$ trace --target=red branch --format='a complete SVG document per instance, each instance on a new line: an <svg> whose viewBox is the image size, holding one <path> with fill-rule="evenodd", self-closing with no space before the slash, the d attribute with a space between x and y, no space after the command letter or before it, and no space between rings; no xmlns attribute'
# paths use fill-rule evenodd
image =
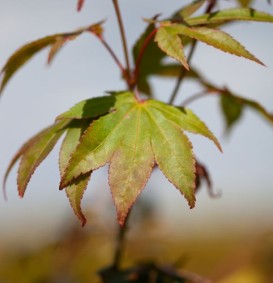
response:
<svg viewBox="0 0 273 283"><path fill-rule="evenodd" d="M136 64L134 74L135 85L137 83L139 74L140 66L144 55L147 47L152 39L154 37L158 30L156 27L147 37L142 45L137 58L136 60Z"/></svg>

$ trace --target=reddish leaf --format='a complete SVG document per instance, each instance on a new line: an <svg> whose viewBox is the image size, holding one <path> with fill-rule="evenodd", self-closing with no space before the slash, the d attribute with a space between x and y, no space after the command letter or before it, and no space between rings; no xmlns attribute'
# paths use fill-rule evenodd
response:
<svg viewBox="0 0 273 283"><path fill-rule="evenodd" d="M199 190L201 185L202 181L205 181L207 185L207 189L210 197L215 198L220 197L221 194L217 192L217 193L213 191L211 179L209 173L207 169L204 165L197 161L196 164L196 192Z"/></svg>

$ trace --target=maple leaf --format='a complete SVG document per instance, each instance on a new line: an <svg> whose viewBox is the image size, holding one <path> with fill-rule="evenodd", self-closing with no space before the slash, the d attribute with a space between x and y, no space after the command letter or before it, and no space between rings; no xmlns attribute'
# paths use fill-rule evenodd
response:
<svg viewBox="0 0 273 283"><path fill-rule="evenodd" d="M60 188L65 188L69 186L79 177L110 163L109 174L109 183L116 208L120 225L122 226L130 209L143 189L151 174L154 164L157 163L160 169L168 179L186 198L191 208L195 206L195 162L191 144L183 130L202 135L210 139L221 149L218 141L201 120L189 110L171 106L155 100L138 101L131 92L122 92L114 95L115 100L114 111L93 121L81 137L78 145L70 157L68 164L63 173ZM72 108L65 115L66 119L79 119L88 117L88 110L83 113L82 108L89 109L90 100L86 100Z"/></svg>
<svg viewBox="0 0 273 283"><path fill-rule="evenodd" d="M225 121L227 130L230 131L233 126L239 121L243 114L245 108L249 108L257 112L258 113L270 123L273 124L273 114L268 112L262 105L257 102L237 95L233 93L228 88L224 88L223 90L219 89L218 92L220 96L220 104L221 108Z"/></svg>
<svg viewBox="0 0 273 283"><path fill-rule="evenodd" d="M25 64L36 54L45 48L51 46L48 57L48 63L50 63L61 48L69 41L76 39L80 35L85 32L90 32L99 35L103 32L102 25L104 21L99 22L91 25L77 30L72 32L54 34L54 35L47 36L26 44L20 48L9 58L4 66L0 72L0 94L1 94L9 81L20 68Z"/></svg>
<svg viewBox="0 0 273 283"><path fill-rule="evenodd" d="M162 21L155 38L155 42L157 43L159 48L169 56L175 59L183 65L188 70L189 68L186 57L184 53L184 48L185 44L183 44L184 38L189 38L192 40L197 40L212 46L222 51L251 60L262 65L265 65L246 49L243 45L226 33L216 28L215 27L228 22L241 21L273 22L273 16L267 13L262 12L249 8L239 8L227 9L214 12L195 17L189 17L194 13L204 4L204 1L195 1L173 15L170 20Z"/></svg>
<svg viewBox="0 0 273 283"><path fill-rule="evenodd" d="M99 97L86 100L79 103L66 112L59 116L54 124L37 134L21 147L10 163L5 176L4 185L10 172L17 160L21 160L19 166L17 179L19 195L23 197L32 174L51 151L61 136L66 133L60 149L59 163L61 179L60 188L65 188L66 194L75 213L83 225L87 222L81 208L81 201L93 171L109 162L109 182L120 225L124 224L126 216L150 177L155 163L169 180L186 198L191 208L195 206L195 160L192 150L192 146L184 131L200 134L212 140L221 151L220 145L218 141L206 126L193 112L188 109L171 106L155 100L138 101L132 92L113 93L109 96Z"/></svg>
<svg viewBox="0 0 273 283"><path fill-rule="evenodd" d="M199 16L185 19L185 21L188 25L192 26L205 25L217 25L229 22L240 21L245 21L268 22L273 22L273 16L270 14L264 12L258 11L252 8L233 8L229 9L226 9L217 11L212 13L206 14Z"/></svg>
<svg viewBox="0 0 273 283"><path fill-rule="evenodd" d="M59 163L60 171L61 176L63 176L65 167L67 166L71 153L74 151L79 142L80 138L82 134L90 124L89 120L83 120L78 121L73 121L70 125L66 132L66 135L63 141L60 151ZM66 187L66 194L75 213L80 220L83 226L85 225L86 219L81 209L81 202L84 192L86 189L90 178L91 172L87 172L86 174L80 176L74 180L70 185Z"/></svg>
<svg viewBox="0 0 273 283"><path fill-rule="evenodd" d="M200 9L203 4L207 1L205 0L197 0L185 6L177 12L170 18L175 21L184 21L192 15L199 9Z"/></svg>
<svg viewBox="0 0 273 283"><path fill-rule="evenodd" d="M17 180L18 190L20 197L23 197L27 186L32 175L36 169L47 156L51 151L69 124L71 120L62 120L47 128L43 130L33 137L23 145L15 155L11 161L5 174L3 185L5 191L6 181L11 170L17 161L21 159L18 171Z"/></svg>
<svg viewBox="0 0 273 283"><path fill-rule="evenodd" d="M189 69L188 65L183 49L183 45L180 35L187 36L193 39L198 40L214 47L222 51L241 57L254 61L262 65L264 64L242 46L238 41L234 39L228 34L220 30L214 28L202 27L189 27L183 24L165 24L160 27L156 35L155 40L158 44L159 48L165 52L166 54L180 62L187 70Z"/></svg>
<svg viewBox="0 0 273 283"><path fill-rule="evenodd" d="M55 123L38 133L24 144L15 155L11 161L5 174L3 185L5 198L6 196L5 188L8 176L17 161L20 160L17 178L18 191L21 198L24 196L26 189L31 177L37 168L52 150L62 135L66 132L66 135L63 141L60 152L59 164L61 177L72 153L77 145L81 136L84 131L90 124L93 118L97 118L109 112L113 104L113 98L109 97L104 97L103 104L100 97L96 98L89 99L89 108L87 108L88 114L88 118L84 116L84 109L80 108L81 104L76 105L76 109L82 113L82 119L72 119L66 118L66 113L59 117ZM82 223L83 226L86 222L85 217L81 209L81 200L90 178L91 172L85 174L74 179L66 189L66 194L75 213Z"/></svg>

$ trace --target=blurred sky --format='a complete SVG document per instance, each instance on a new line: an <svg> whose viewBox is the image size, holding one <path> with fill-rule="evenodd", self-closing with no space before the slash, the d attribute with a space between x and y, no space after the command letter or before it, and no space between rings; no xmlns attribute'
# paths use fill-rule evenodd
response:
<svg viewBox="0 0 273 283"><path fill-rule="evenodd" d="M202 138L191 136L196 154L200 161L206 164L211 174L215 189L223 191L221 199L210 200L204 188L197 198L197 204L195 210L189 210L185 201L174 187L168 183L161 173L156 170L147 186L142 197L154 197L159 205L160 217L168 223L170 229L180 226L185 230L185 235L196 233L210 236L211 229L222 231L236 226L237 232L248 233L273 228L272 218L273 208L273 149L273 126L266 122L257 114L247 110L242 120L234 129L230 137L223 137L224 126L216 98L205 98L190 105L222 142L224 153L219 153L212 143ZM5 90L0 101L0 127L1 131L0 160L0 176L2 180L6 168L13 155L23 142L40 130L53 122L55 117L79 101L90 97L103 95L105 90L121 90L125 88L116 67L96 38L86 34L66 46L55 59L51 67L46 66L46 58L48 50L41 52L16 74ZM0 65L3 66L8 57L20 46L41 37L60 32L72 31L80 27L105 19L106 38L123 61L120 41L111 0L87 0L81 13L75 12L76 0L57 1L53 0L42 1L0 0ZM0 245L19 245L27 247L34 243L38 244L45 240L50 241L57 237L61 227L66 225L67 220L74 217L64 192L58 192L58 152L57 147L47 160L37 170L28 187L24 200L18 199L16 187L16 170L12 171L7 184L9 202L5 202L0 196ZM249 61L219 52L203 44L199 44L192 63L204 72L205 76L220 85L227 85L237 94L260 101L269 111L273 112L273 25L258 23L237 23L225 29L237 39L266 64L266 68ZM150 17L160 12L165 16L172 14L183 1L170 0L166 1L154 1L150 0L130 1L120 0L130 46L134 43L138 35L145 27L142 17ZM84 209L94 205L102 215L110 198L106 175L107 169L101 169L94 173L84 200ZM165 79L161 81L153 79L156 97L167 101L175 81ZM183 86L176 103L180 103L184 98L198 91L198 87L190 82ZM273 14L273 7L259 0L254 7ZM220 1L222 7L231 7L235 5L234 1Z"/></svg>

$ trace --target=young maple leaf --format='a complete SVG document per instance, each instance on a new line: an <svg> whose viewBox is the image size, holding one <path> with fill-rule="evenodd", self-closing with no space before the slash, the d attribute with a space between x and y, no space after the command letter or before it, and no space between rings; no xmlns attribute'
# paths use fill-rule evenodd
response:
<svg viewBox="0 0 273 283"><path fill-rule="evenodd" d="M155 100L138 101L131 92L115 93L114 111L93 121L81 137L78 145L72 154L66 167L63 171L60 188L67 188L79 177L110 163L109 174L109 183L116 208L120 225L124 224L127 214L148 181L155 163L157 163L160 169L168 179L186 198L191 208L195 206L195 162L191 144L183 130L200 134L210 139L221 149L219 142L200 119L189 110L170 106ZM78 104L62 115L57 119L79 119L88 117L89 104L93 100L87 100Z"/></svg>
<svg viewBox="0 0 273 283"><path fill-rule="evenodd" d="M155 163L169 180L186 198L191 208L195 206L195 160L192 150L192 145L183 131L200 134L212 140L221 151L220 144L203 122L190 110L171 106L155 100L138 101L132 92L122 92L109 96L93 98L79 103L66 112L59 116L54 124L36 135L23 145L11 161L5 176L5 182L10 171L17 160L21 159L17 179L19 195L23 197L32 174L51 151L61 136L66 133L60 151L60 157L59 162L61 178L60 189L65 188L67 196L75 213L84 225L86 220L81 208L81 200L90 178L92 172L109 162L109 182L120 225L124 224L126 216L150 177Z"/></svg>

